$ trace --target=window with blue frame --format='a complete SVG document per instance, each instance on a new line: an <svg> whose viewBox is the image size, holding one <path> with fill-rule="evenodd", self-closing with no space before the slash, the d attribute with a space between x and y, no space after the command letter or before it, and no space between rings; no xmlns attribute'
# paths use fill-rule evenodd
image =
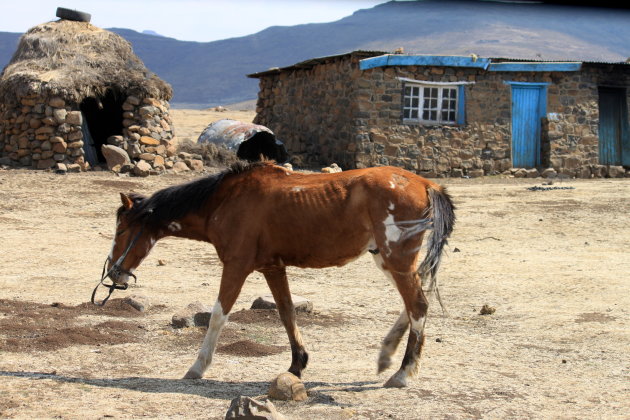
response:
<svg viewBox="0 0 630 420"><path fill-rule="evenodd" d="M460 125L465 123L464 114L464 83L447 83L414 81L407 79L400 79L404 81L403 102L403 122L411 124L438 125Z"/></svg>

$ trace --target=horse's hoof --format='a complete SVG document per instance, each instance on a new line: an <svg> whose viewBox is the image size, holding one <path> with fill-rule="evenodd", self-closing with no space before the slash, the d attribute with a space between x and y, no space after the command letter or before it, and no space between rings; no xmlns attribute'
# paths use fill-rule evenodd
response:
<svg viewBox="0 0 630 420"><path fill-rule="evenodd" d="M199 379L203 376L202 375L195 371L191 370L189 370L183 378L184 379Z"/></svg>
<svg viewBox="0 0 630 420"><path fill-rule="evenodd" d="M385 388L402 388L407 387L407 382L405 377L398 372L392 376L384 385Z"/></svg>

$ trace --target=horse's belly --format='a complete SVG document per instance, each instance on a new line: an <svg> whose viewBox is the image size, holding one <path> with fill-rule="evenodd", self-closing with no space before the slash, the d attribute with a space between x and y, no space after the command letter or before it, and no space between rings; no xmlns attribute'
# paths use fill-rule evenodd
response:
<svg viewBox="0 0 630 420"><path fill-rule="evenodd" d="M342 266L357 259L367 251L373 241L372 235L367 232L350 234L320 234L302 238L298 241L294 238L286 240L289 245L276 254L282 261L286 265L295 266L305 268L319 268L337 266Z"/></svg>

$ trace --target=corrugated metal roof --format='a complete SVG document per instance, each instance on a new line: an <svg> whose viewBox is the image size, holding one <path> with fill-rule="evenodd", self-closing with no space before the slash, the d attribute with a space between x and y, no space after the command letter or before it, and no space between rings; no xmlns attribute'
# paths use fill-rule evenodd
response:
<svg viewBox="0 0 630 420"><path fill-rule="evenodd" d="M358 50L345 53L309 59L290 66L282 67L274 67L265 71L248 74L247 77L254 78L258 78L273 74L278 74L283 72L301 69L309 69L317 65L351 56L356 56L364 58L368 58L391 54L391 52L375 51ZM579 58L565 59L557 59L549 60L525 58L495 57L484 57L495 63L515 62L524 63L528 62L537 63L555 63L559 62L574 63L579 63L595 65L630 65L630 58L625 61L609 61L603 60L599 61L587 60L580 60ZM430 54L429 56L435 56L435 54ZM420 54L413 54L420 56Z"/></svg>

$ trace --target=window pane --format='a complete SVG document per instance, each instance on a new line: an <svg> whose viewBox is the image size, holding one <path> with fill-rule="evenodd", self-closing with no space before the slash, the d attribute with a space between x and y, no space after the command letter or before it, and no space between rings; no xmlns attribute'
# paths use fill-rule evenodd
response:
<svg viewBox="0 0 630 420"><path fill-rule="evenodd" d="M417 109L413 109L411 112L411 118L416 119L418 118L418 111Z"/></svg>
<svg viewBox="0 0 630 420"><path fill-rule="evenodd" d="M407 86L406 85L404 95L407 96L411 95L412 89L411 87Z"/></svg>

